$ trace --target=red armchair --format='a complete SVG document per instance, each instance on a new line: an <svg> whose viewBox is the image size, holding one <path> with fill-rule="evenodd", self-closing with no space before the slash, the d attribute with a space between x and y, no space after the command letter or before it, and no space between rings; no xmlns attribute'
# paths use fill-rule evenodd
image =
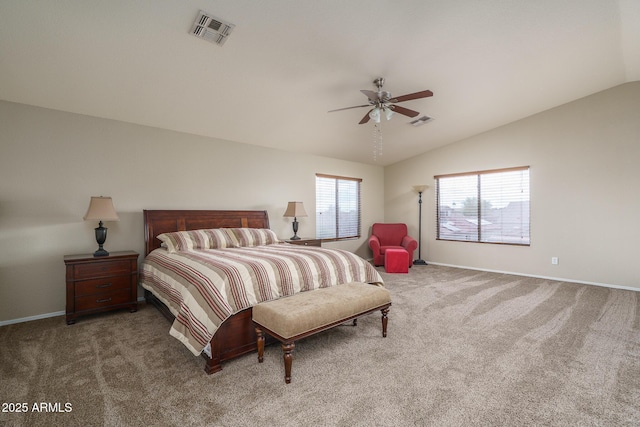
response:
<svg viewBox="0 0 640 427"><path fill-rule="evenodd" d="M409 263L408 267L411 267L413 263L413 251L417 248L418 244L416 240L408 235L406 224L400 223L375 223L372 227L372 233L369 239L369 246L373 252L373 261L375 266L380 266L384 265L385 259L385 253L387 249L393 248L397 248L405 249L409 255Z"/></svg>

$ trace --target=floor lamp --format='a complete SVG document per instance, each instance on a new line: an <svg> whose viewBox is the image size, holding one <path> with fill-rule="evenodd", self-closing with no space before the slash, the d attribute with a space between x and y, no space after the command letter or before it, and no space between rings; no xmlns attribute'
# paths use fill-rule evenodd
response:
<svg viewBox="0 0 640 427"><path fill-rule="evenodd" d="M421 258L421 241L422 233L421 228L422 216L421 212L422 208L422 193L429 187L426 185L414 185L413 187L415 191L419 194L419 223L418 246L418 258L413 261L413 265L427 265L426 261Z"/></svg>

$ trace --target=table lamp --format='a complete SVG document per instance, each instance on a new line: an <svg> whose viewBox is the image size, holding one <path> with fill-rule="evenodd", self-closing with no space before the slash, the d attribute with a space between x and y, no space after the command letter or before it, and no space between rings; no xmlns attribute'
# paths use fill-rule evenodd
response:
<svg viewBox="0 0 640 427"><path fill-rule="evenodd" d="M95 220L99 221L99 226L95 230L96 240L99 246L98 250L94 253L94 257L104 256L108 256L109 252L104 249L103 245L106 240L107 234L107 228L103 227L103 221L119 221L119 218L114 208L111 197L91 197L90 204L86 214L83 218L85 220Z"/></svg>
<svg viewBox="0 0 640 427"><path fill-rule="evenodd" d="M297 216L304 217L308 216L305 210L302 202L288 202L288 205L283 217L294 217L293 226L294 236L289 240L298 240L301 238L297 235L298 227Z"/></svg>

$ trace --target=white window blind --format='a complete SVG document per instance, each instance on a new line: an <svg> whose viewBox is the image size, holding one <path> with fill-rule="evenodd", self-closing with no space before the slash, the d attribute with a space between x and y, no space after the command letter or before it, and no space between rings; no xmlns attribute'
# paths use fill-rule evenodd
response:
<svg viewBox="0 0 640 427"><path fill-rule="evenodd" d="M361 221L360 184L362 179L316 174L316 238L328 240L336 239L356 238L360 237Z"/></svg>
<svg viewBox="0 0 640 427"><path fill-rule="evenodd" d="M529 166L514 168L436 176L437 240L470 241L474 242L530 245L530 211Z"/></svg>

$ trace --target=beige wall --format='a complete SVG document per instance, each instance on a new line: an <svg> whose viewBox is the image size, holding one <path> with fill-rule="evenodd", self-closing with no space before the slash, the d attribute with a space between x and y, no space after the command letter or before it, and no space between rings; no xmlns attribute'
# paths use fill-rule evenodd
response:
<svg viewBox="0 0 640 427"><path fill-rule="evenodd" d="M65 307L64 254L91 253L97 248L93 229L97 224L82 221L92 195L112 196L121 221L104 224L109 228L105 249L112 251L132 249L142 254L144 241L142 209L261 209L269 212L271 228L283 239L292 236L291 221L282 217L288 201L302 200L311 217L300 219L300 236L315 236L315 172L362 178L363 238L329 245L354 251L364 257L371 257L365 243L371 223L383 220L383 168L327 158L303 155L119 122L0 101L0 322L63 311Z"/></svg>
<svg viewBox="0 0 640 427"><path fill-rule="evenodd" d="M418 224L417 195L411 189L414 184L429 184L423 205L422 258L434 263L508 272L635 288L640 288L639 249L640 231L640 81L619 86L587 97L385 168L385 221L407 221L413 234L417 236ZM531 197L531 247L523 247L457 242L436 241L434 175L530 165ZM550 261L552 256L559 257L559 265L552 265ZM428 126L417 129L428 135Z"/></svg>

